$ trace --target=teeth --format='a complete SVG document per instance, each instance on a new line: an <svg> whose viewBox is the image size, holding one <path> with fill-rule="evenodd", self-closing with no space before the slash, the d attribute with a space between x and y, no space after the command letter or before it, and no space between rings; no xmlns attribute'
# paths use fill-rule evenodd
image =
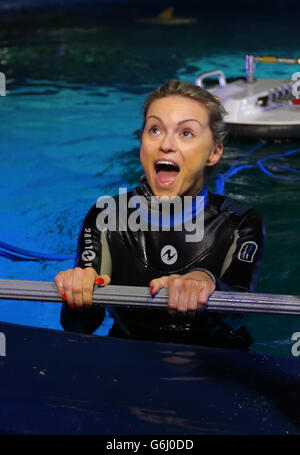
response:
<svg viewBox="0 0 300 455"><path fill-rule="evenodd" d="M157 160L156 165L159 164L165 164L174 166L179 167L174 163L169 161L163 160L159 161L158 162Z"/></svg>

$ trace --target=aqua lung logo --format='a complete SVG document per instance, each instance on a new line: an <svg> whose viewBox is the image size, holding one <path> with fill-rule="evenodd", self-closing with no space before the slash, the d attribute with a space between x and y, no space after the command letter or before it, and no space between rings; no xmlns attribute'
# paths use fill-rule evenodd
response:
<svg viewBox="0 0 300 455"><path fill-rule="evenodd" d="M81 257L83 261L92 261L96 256L95 252L93 251L85 251L87 250L83 251L82 255Z"/></svg>
<svg viewBox="0 0 300 455"><path fill-rule="evenodd" d="M162 248L161 253L161 260L166 264L170 265L174 264L177 260L178 258L178 254L176 249L171 245L166 245Z"/></svg>
<svg viewBox="0 0 300 455"><path fill-rule="evenodd" d="M240 249L239 253L238 254L238 258L240 261L252 263L254 259L255 254L258 248L258 246L255 242L251 241L247 242L245 242Z"/></svg>
<svg viewBox="0 0 300 455"><path fill-rule="evenodd" d="M87 267L91 267L92 265L92 261L95 259L96 255L93 249L92 241L91 228L85 228L84 233L84 251L82 252L81 259L85 262L84 266Z"/></svg>

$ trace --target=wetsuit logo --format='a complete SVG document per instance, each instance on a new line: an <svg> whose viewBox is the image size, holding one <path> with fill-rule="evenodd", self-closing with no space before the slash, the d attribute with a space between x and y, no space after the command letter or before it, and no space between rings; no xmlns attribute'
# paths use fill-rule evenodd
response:
<svg viewBox="0 0 300 455"><path fill-rule="evenodd" d="M166 245L162 248L161 253L161 260L166 264L170 265L174 264L177 260L178 256L177 250L171 245Z"/></svg>
<svg viewBox="0 0 300 455"><path fill-rule="evenodd" d="M252 263L256 252L258 247L256 243L252 241L248 241L250 242L245 242L242 246L238 254L238 259L242 261Z"/></svg>
<svg viewBox="0 0 300 455"><path fill-rule="evenodd" d="M95 259L96 255L94 251L90 251L84 250L81 256L82 260L86 262L89 261L93 261L91 260Z"/></svg>

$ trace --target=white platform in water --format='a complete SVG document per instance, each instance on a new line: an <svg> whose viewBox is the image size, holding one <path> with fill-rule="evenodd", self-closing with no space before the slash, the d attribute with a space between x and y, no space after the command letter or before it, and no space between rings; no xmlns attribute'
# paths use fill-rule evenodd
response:
<svg viewBox="0 0 300 455"><path fill-rule="evenodd" d="M241 79L234 82L228 83L222 87L215 87L208 90L220 98L228 114L225 119L227 123L279 126L300 126L300 106L294 104L287 94L291 91L292 83L291 79L256 79L254 82L250 83L245 80ZM274 102L267 102L267 98L271 99L274 96ZM266 105L262 104L266 101Z"/></svg>

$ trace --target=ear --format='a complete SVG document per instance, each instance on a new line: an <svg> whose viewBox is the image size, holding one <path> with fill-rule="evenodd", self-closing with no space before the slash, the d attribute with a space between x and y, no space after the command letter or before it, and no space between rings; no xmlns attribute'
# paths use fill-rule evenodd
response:
<svg viewBox="0 0 300 455"><path fill-rule="evenodd" d="M223 144L216 144L218 145L214 145L212 150L206 163L207 166L212 166L216 164L220 159L223 153Z"/></svg>

